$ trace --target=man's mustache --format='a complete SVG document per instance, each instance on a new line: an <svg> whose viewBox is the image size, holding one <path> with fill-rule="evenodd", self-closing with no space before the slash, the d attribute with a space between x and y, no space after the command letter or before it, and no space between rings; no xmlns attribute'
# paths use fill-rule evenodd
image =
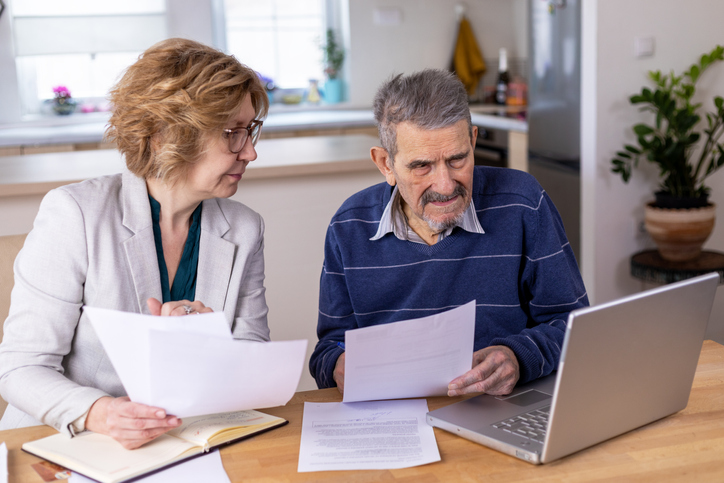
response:
<svg viewBox="0 0 724 483"><path fill-rule="evenodd" d="M457 184L452 194L448 195L443 195L439 193L432 191L428 190L421 196L420 203L423 208L427 204L431 202L445 202L449 201L457 196L462 196L460 197L465 198L467 194L466 188L460 184Z"/></svg>

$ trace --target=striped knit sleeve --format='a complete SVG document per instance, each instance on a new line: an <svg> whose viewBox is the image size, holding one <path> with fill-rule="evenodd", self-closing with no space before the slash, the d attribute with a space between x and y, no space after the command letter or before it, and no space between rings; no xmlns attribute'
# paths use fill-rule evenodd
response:
<svg viewBox="0 0 724 483"><path fill-rule="evenodd" d="M525 247L522 272L519 289L524 308L529 315L527 328L517 334L492 340L490 345L506 345L514 351L520 366L520 384L547 375L558 367L569 311L588 305L587 294L572 250L566 236L560 216L547 194L543 191L539 209L529 214L530 219L526 220Z"/></svg>
<svg viewBox="0 0 724 483"><path fill-rule="evenodd" d="M315 379L319 388L337 387L333 377L333 372L338 358L344 351L336 344L344 341L345 330L357 328L357 324L348 291L342 258L333 224L328 229L325 244L325 257L320 282L318 323L317 328L318 342L310 359L310 372Z"/></svg>

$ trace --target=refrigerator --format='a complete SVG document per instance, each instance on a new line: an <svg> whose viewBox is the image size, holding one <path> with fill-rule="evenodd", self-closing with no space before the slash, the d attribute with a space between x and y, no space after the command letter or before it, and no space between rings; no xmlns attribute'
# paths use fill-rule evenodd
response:
<svg viewBox="0 0 724 483"><path fill-rule="evenodd" d="M577 259L580 261L580 118L581 0L528 0L529 29L528 72L528 140L530 173L535 176L552 199L561 215L567 235Z"/></svg>

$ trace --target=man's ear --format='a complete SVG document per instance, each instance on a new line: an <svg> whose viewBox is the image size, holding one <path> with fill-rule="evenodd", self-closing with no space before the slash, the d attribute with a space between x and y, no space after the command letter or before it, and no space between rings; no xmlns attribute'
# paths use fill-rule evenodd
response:
<svg viewBox="0 0 724 483"><path fill-rule="evenodd" d="M393 171L391 167L391 160L387 151L381 147L372 147L370 152L372 160L386 179L387 183L391 186L395 186L396 182Z"/></svg>
<svg viewBox="0 0 724 483"><path fill-rule="evenodd" d="M471 138L473 151L476 145L477 138L478 132L478 127L476 126L472 126L471 133Z"/></svg>

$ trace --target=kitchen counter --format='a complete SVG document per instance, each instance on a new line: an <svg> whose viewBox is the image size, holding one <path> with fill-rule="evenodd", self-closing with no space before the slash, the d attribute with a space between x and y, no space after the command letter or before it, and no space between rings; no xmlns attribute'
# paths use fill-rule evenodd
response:
<svg viewBox="0 0 724 483"><path fill-rule="evenodd" d="M526 118L526 106L502 106L486 104L482 104L476 105L474 104L470 106L472 124L481 127L504 130L521 133L527 133L528 129Z"/></svg>
<svg viewBox="0 0 724 483"><path fill-rule="evenodd" d="M375 137L364 135L343 135L339 136L322 136L261 140L256 147L258 159L248 165L244 179L257 179L358 171L377 171L376 165L370 160L369 149L378 142ZM122 155L115 150L100 150L0 157L0 198L30 195L43 195L53 188L95 177L117 173L126 169Z"/></svg>
<svg viewBox="0 0 724 483"><path fill-rule="evenodd" d="M108 119L109 113L93 113L89 114L74 114L66 118L45 118L40 120L10 125L0 125L0 148L31 146L56 145L60 144L69 145L88 143L101 143ZM374 127L375 123L372 110L336 109L296 110L272 109L264 123L263 133L271 133L287 131L296 131L367 127ZM523 133L527 132L527 123L523 120L498 115L502 109L498 106L471 106L472 124L483 127L494 128Z"/></svg>

